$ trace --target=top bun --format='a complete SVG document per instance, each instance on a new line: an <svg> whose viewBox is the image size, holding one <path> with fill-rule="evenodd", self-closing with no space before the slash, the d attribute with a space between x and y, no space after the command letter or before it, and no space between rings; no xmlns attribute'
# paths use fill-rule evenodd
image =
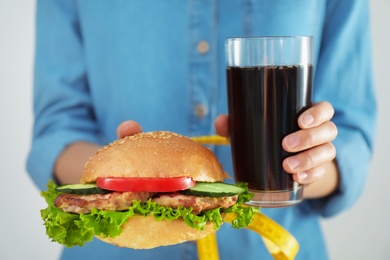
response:
<svg viewBox="0 0 390 260"><path fill-rule="evenodd" d="M224 175L222 168L217 159L209 149L198 143L184 136L175 133L163 131L141 133L119 139L102 148L86 163L80 183L88 183L95 182L96 178L101 177L156 178L191 177L194 181L206 182L212 182L223 181Z"/></svg>

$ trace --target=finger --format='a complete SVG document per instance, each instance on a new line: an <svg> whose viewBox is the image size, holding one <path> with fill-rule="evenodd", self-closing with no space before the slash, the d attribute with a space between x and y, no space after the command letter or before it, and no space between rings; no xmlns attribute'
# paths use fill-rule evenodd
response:
<svg viewBox="0 0 390 260"><path fill-rule="evenodd" d="M303 184L310 184L315 182L321 179L325 174L325 167L321 165L321 166L316 167L304 172L296 173L298 174L293 174L293 180L298 183Z"/></svg>
<svg viewBox="0 0 390 260"><path fill-rule="evenodd" d="M330 120L333 116L334 115L334 111L333 107L329 102L323 101L313 105L312 107L308 109L299 116L298 120L298 124L300 128L305 129L318 126L325 122Z"/></svg>
<svg viewBox="0 0 390 260"><path fill-rule="evenodd" d="M118 138L122 138L126 136L134 135L134 134L142 132L142 128L141 127L137 122L130 120L129 121L125 121L120 124L117 128L117 134Z"/></svg>
<svg viewBox="0 0 390 260"><path fill-rule="evenodd" d="M327 121L321 125L316 127L297 131L283 138L282 142L282 146L285 151L290 152L299 152L319 145L333 141L337 137L338 131L336 125L331 121Z"/></svg>
<svg viewBox="0 0 390 260"><path fill-rule="evenodd" d="M216 132L221 136L228 138L229 137L228 122L228 115L224 114L221 114L216 118L215 123Z"/></svg>
<svg viewBox="0 0 390 260"><path fill-rule="evenodd" d="M291 173L299 173L306 172L327 162L331 161L335 158L336 154L336 150L334 145L329 142L316 147L312 148L300 153L290 157L286 158L283 162L283 167L286 172Z"/></svg>

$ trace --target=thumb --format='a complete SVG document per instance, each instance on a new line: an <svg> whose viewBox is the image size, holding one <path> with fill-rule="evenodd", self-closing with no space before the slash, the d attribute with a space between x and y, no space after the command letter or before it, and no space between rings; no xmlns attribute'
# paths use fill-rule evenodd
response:
<svg viewBox="0 0 390 260"><path fill-rule="evenodd" d="M137 122L130 120L129 121L125 121L123 122L118 126L116 131L117 133L118 138L124 138L122 137L133 135L142 132L142 128Z"/></svg>

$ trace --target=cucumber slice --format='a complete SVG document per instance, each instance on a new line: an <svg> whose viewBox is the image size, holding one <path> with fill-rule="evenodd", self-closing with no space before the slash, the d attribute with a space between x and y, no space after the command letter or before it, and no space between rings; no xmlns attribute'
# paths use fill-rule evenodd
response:
<svg viewBox="0 0 390 260"><path fill-rule="evenodd" d="M96 184L93 183L89 184L67 184L59 186L58 186L54 189L59 192L71 194L81 194L85 195L92 194L105 194L110 192L112 192L107 190L99 188Z"/></svg>
<svg viewBox="0 0 390 260"><path fill-rule="evenodd" d="M246 190L245 189L238 186L232 184L228 184L220 182L211 183L203 182L197 182L195 186L185 190L179 192L186 195L200 196L203 197L219 197L234 196L242 193Z"/></svg>

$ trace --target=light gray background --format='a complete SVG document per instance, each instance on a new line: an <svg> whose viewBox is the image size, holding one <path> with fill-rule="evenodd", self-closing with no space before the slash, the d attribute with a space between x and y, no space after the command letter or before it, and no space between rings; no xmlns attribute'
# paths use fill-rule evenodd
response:
<svg viewBox="0 0 390 260"><path fill-rule="evenodd" d="M46 236L38 210L45 207L43 199L39 196L39 192L28 176L25 170L25 160L30 144L32 121L32 77L34 34L34 19L35 6L34 1L12 0L0 0L0 7L0 177L0 259L57 259L60 252L60 246L51 242ZM389 153L390 139L390 122L388 114L390 110L389 94L390 90L389 52L390 44L390 0L372 0L371 5L372 20L373 54L376 78L379 110L379 125L375 152L366 190L356 206L335 218L323 221L324 230L329 246L331 259L390 259L390 201L388 200L390 192L390 173L386 165L390 159Z"/></svg>

